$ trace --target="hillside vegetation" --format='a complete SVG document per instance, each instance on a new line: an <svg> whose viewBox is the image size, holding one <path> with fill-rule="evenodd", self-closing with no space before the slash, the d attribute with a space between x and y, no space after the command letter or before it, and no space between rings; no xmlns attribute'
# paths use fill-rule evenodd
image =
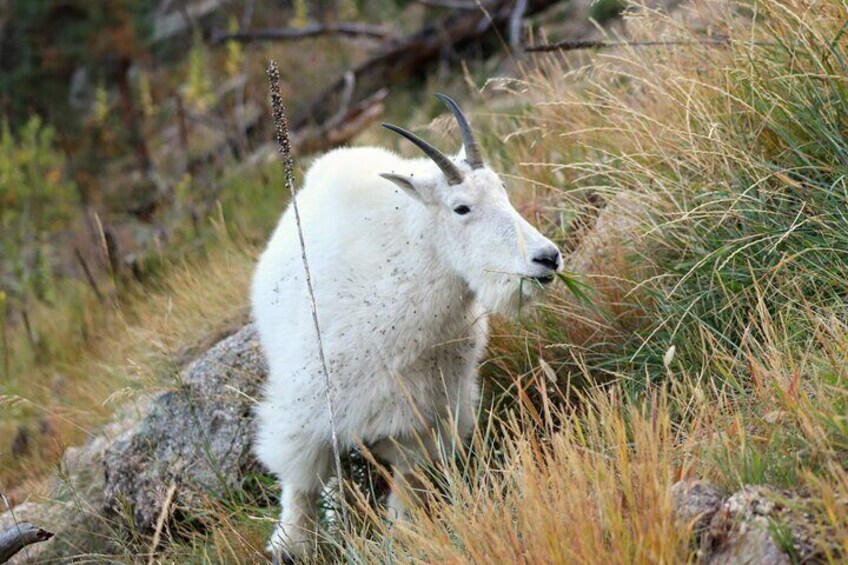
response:
<svg viewBox="0 0 848 565"><path fill-rule="evenodd" d="M563 215L583 208L591 191L608 202L595 237L613 239L605 246L588 242L571 267L589 265L585 280L594 308L578 307L565 289L517 336L499 338L493 349L491 375L518 403L494 414L468 454L437 480L443 494L411 524L350 540L365 561L481 562L679 563L695 558L689 530L674 520L671 485L682 478L701 476L731 491L746 485L771 484L803 497L789 505L809 516L803 540L783 537L784 549L796 560L841 561L848 547L846 382L848 269L848 129L846 6L840 2L766 1L752 4L713 2L683 8L672 18L645 11L628 22L632 41L661 39L679 43L653 48L623 47L579 58L557 53L535 58L515 80L498 83L509 89L514 106L492 119L503 140L504 168L523 180L552 233ZM727 39L727 45L704 45L706 39ZM778 534L791 525L773 523Z"/></svg>
<svg viewBox="0 0 848 565"><path fill-rule="evenodd" d="M499 320L482 369L487 399L471 446L458 446L420 476L432 494L407 524L389 523L355 485L347 493L355 518L351 527L339 532L332 512L327 513L323 560L359 563L694 563L702 550L695 520L677 520L672 486L684 479L705 479L730 493L748 485L769 485L787 512L768 522L768 532L795 562L842 562L848 554L848 54L848 5L834 0L712 1L667 11L642 8L624 12L626 44L589 51L526 54L510 58L510 78L493 77L492 66L474 69L448 86L471 91L465 99L493 168L503 171L516 206L572 255L568 265L578 288L559 285L535 314L521 321ZM40 417L61 431L60 440L38 444L34 455L0 464L0 486L21 498L48 490L43 478L65 444L84 439L124 399L161 386L187 358L246 319L247 285L258 245L272 225L274 213L255 202L282 202L279 167L264 163L251 169L233 168L197 253L169 257L155 282L125 292L116 306L102 310L84 282L67 283L64 299L31 308L32 323L51 328L40 340L54 349L44 363L22 327L3 334L8 392L0 396L0 437L11 438L22 421L34 426ZM276 515L274 487L265 475L256 475L246 492L210 501L202 516L191 516L173 539L152 539L114 529L112 559L128 562L258 562ZM416 127L428 124L437 106L427 103L415 110L395 110ZM356 143L386 141L369 129ZM10 359L9 350L31 352Z"/></svg>

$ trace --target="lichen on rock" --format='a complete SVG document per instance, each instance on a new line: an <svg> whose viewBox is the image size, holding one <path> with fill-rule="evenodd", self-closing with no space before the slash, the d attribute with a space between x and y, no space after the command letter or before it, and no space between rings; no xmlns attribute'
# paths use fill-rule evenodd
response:
<svg viewBox="0 0 848 565"><path fill-rule="evenodd" d="M123 515L141 534L153 531L163 511L170 513L202 508L206 497L218 497L238 488L247 471L253 464L250 452L252 422L251 409L267 370L253 326L247 325L203 354L180 373L176 385L151 400L149 410L138 425L121 436L106 450L103 510L109 515ZM168 508L163 508L172 485L174 492Z"/></svg>

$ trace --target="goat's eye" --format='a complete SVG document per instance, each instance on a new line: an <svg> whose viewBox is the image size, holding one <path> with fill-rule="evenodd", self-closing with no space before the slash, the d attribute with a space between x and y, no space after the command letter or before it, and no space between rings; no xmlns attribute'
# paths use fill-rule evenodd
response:
<svg viewBox="0 0 848 565"><path fill-rule="evenodd" d="M464 215L469 213L471 211L469 207L465 205L460 205L454 209L454 212L460 215Z"/></svg>

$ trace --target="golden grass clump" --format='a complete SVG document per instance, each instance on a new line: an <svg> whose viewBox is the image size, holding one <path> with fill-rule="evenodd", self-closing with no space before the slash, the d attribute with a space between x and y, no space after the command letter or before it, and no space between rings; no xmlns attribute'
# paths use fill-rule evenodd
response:
<svg viewBox="0 0 848 565"><path fill-rule="evenodd" d="M557 422L557 430L540 425L535 433L514 419L494 424L507 432L503 444L479 435L475 440L473 457L465 454L459 463L447 461L447 476L435 481L438 494L430 500L429 510L418 510L410 524L379 527L382 537L349 539L352 550L362 562L382 562L390 551L394 562L483 563L675 563L685 561L689 553L687 525L675 524L670 490L685 452L676 444L666 399L661 395L639 405L624 402L620 390L594 392L584 399L587 409L580 416L556 411L547 415Z"/></svg>

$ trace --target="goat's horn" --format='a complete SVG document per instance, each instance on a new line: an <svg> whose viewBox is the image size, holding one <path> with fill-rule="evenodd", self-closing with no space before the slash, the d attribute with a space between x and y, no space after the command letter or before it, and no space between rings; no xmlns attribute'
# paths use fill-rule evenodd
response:
<svg viewBox="0 0 848 565"><path fill-rule="evenodd" d="M449 97L443 94L438 93L434 95L439 98L448 108L453 114L459 127L466 155L466 160L472 169L478 169L484 166L481 150L475 139L470 126L456 102Z"/></svg>
<svg viewBox="0 0 848 565"><path fill-rule="evenodd" d="M450 185L460 184L463 179L462 173L450 159L433 146L412 133L400 127L386 123L382 123L384 127L404 137L413 143L423 151L442 171L445 175Z"/></svg>

